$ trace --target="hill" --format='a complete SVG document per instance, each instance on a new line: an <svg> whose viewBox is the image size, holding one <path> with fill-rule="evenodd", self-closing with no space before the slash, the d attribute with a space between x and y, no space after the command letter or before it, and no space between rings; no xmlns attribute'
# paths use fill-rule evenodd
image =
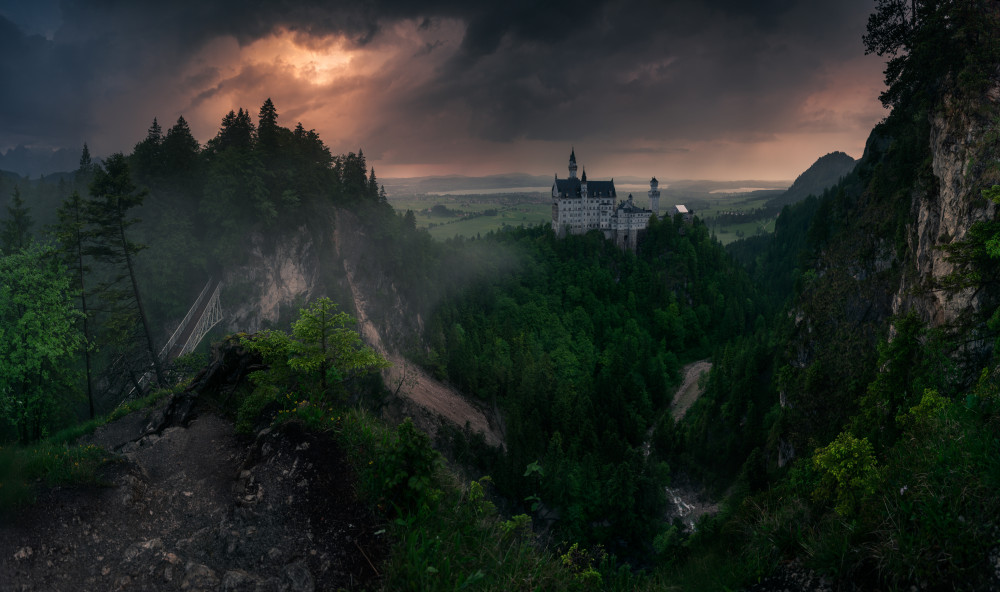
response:
<svg viewBox="0 0 1000 592"><path fill-rule="evenodd" d="M781 207L801 201L810 195L821 195L823 191L837 183L842 178L852 171L857 164L857 161L845 153L837 151L828 154L821 157L803 173L797 177L793 183L783 194L768 201L767 206Z"/></svg>
<svg viewBox="0 0 1000 592"><path fill-rule="evenodd" d="M79 150L63 148L55 150L47 150L28 147L23 144L0 153L0 169L7 171L13 171L20 176L36 177L40 175L47 175L63 171L71 171L76 169L79 161Z"/></svg>

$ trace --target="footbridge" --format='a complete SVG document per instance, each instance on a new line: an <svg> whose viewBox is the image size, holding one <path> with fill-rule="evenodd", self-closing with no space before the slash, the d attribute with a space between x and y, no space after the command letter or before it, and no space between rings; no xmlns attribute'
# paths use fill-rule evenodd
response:
<svg viewBox="0 0 1000 592"><path fill-rule="evenodd" d="M159 359L163 362L169 362L179 357L192 352L208 332L218 324L223 319L219 296L221 281L212 277L205 286L192 306L159 353Z"/></svg>
<svg viewBox="0 0 1000 592"><path fill-rule="evenodd" d="M210 278L193 304L159 353L158 358L162 364L167 364L179 357L192 352L210 330L216 326L223 318L219 296L222 280ZM152 363L148 368L138 380L133 382L121 404L136 397L138 390L145 390L146 385L156 376Z"/></svg>

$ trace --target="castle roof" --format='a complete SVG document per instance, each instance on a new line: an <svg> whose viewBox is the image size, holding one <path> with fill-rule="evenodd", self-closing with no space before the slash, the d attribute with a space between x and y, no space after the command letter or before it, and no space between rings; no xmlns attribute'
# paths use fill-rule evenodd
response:
<svg viewBox="0 0 1000 592"><path fill-rule="evenodd" d="M555 183L555 189L558 196L565 198L569 197L571 198L582 197L581 184L581 179L577 178L560 179L556 176ZM609 197L613 198L617 196L613 180L611 181L587 181L588 197Z"/></svg>
<svg viewBox="0 0 1000 592"><path fill-rule="evenodd" d="M630 194L628 201L621 201L615 209L616 212L631 213L640 213L651 212L651 210L647 210L635 205Z"/></svg>

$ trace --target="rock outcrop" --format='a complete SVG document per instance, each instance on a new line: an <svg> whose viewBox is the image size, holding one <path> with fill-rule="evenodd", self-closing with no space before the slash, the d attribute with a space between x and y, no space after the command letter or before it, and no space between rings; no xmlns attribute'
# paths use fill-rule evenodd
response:
<svg viewBox="0 0 1000 592"><path fill-rule="evenodd" d="M981 190L996 181L984 177L983 147L989 133L996 133L995 122L1000 115L1000 82L978 106L959 106L957 100L949 98L942 109L931 118L929 138L934 182L922 190L914 192L912 204L912 222L908 238L908 248L915 274L905 274L893 302L894 314L916 311L924 321L936 326L955 324L965 313L978 312L984 303L984 293L970 289L954 292L941 289L942 280L955 270L941 246L964 240L975 222L994 219L997 207L981 197Z"/></svg>
<svg viewBox="0 0 1000 592"><path fill-rule="evenodd" d="M224 276L224 304L227 308L226 329L231 332L240 331L255 332L269 324L276 324L284 313L292 308L297 303L301 304L318 295L320 288L320 260L322 245L318 244L315 236L305 224L296 231L269 237L257 233L252 236L247 262L235 269L227 270Z"/></svg>

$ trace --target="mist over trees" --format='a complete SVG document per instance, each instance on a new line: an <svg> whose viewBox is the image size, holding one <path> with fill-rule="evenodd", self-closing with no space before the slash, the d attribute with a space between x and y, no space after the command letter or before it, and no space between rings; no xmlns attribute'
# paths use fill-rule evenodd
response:
<svg viewBox="0 0 1000 592"><path fill-rule="evenodd" d="M915 206L940 188L932 168L931 117L981 122L982 138L962 172L975 182L975 201L999 203L996 102L984 103L984 89L996 82L1000 11L993 2L878 1L864 41L866 50L889 57L883 101L893 112L873 133L865 158L833 188L783 207L772 234L721 246L699 220L653 219L636 252L621 251L595 233L558 240L547 227L506 229L481 237L434 243L408 214L394 213L361 151L334 157L313 130L281 127L277 107L268 99L256 115L242 107L223 115L218 133L202 148L182 118L166 131L155 118L133 152L93 164L85 145L76 174L18 185L0 176L0 192L11 197L4 221L0 280L0 347L0 404L12 438L29 441L62 424L74 410L70 399L92 383L95 409L107 409L148 373L159 335L139 333L139 296L153 328L179 317L206 276L244 260L250 234L296 232L312 215L332 207L350 209L366 235L365 272L380 280L374 304L401 307L414 322L395 337L410 359L501 417L506 449L492 447L466 429L441 427L436 444L475 477L490 474L497 499L512 514L503 542L533 523L581 577L566 588L645 589L742 589L800 569L830 576L845 588L994 589L1000 463L997 449L1000 403L995 345L1000 327L1000 227L994 214L974 223L963 240L936 237L954 273L919 290L981 293L983 306L946 327L925 322L915 312L894 308L893 295L917 271L911 234ZM272 372L256 377L246 424L273 420L275 400L284 395L306 416L344 402L346 378L383 366L383 359L342 331L350 322L325 299L306 310L291 332L267 332L247 341L268 357ZM426 439L406 424L378 475L382 485L405 494L398 521L442 509L430 480L436 465ZM701 519L694 531L666 518L666 486L682 472L725 500L718 514ZM714 363L703 394L677 423L668 410L683 364L707 358ZM477 480L467 498L484 499L484 480ZM42 230L56 222L51 247Z"/></svg>
<svg viewBox="0 0 1000 592"><path fill-rule="evenodd" d="M158 356L170 323L176 323L187 309L191 296L210 275L244 259L248 238L254 231L277 232L287 230L317 208L364 204L387 208L385 198L361 152L334 157L314 130L306 130L300 122L293 130L279 125L277 107L268 98L255 121L248 109L233 110L222 117L218 133L202 148L182 116L165 131L156 117L130 154L115 154L97 163L84 143L76 172L32 180L0 176L0 189L8 200L0 224L0 251L13 269L24 269L32 243L50 245L30 253L31 259L54 258L42 268L63 274L67 283L55 283L57 293L72 296L71 322L55 323L67 345L60 350L72 378L61 381L67 395L55 405L66 412L31 415L32 428L21 436L33 439L69 420L85 399L84 415L91 417L117 403L130 392L143 392L146 372L160 385L169 380ZM30 311L11 303L7 313L14 327L17 314L28 315Z"/></svg>

